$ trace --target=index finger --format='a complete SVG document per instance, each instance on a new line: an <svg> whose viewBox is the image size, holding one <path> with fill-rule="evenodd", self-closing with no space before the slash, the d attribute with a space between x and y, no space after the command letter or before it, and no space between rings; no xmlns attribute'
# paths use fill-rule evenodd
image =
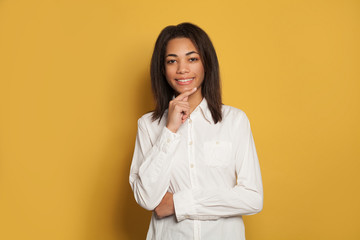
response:
<svg viewBox="0 0 360 240"><path fill-rule="evenodd" d="M194 93L197 89L196 87L194 88L183 93L182 93L175 98L176 100L180 100L181 101L185 98L189 96Z"/></svg>

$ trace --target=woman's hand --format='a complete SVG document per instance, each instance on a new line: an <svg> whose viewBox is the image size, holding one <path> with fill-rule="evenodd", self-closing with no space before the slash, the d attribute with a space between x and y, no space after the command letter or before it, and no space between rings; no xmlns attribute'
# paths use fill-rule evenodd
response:
<svg viewBox="0 0 360 240"><path fill-rule="evenodd" d="M169 103L167 122L167 123L166 127L171 131L175 133L177 132L177 131L183 122L184 123L188 117L190 113L190 105L188 101L188 97L196 91L196 88L193 89L185 92L179 95L171 101Z"/></svg>
<svg viewBox="0 0 360 240"><path fill-rule="evenodd" d="M168 192L167 192L160 203L155 209L156 216L159 218L163 218L174 214L175 212L173 198L173 194Z"/></svg>

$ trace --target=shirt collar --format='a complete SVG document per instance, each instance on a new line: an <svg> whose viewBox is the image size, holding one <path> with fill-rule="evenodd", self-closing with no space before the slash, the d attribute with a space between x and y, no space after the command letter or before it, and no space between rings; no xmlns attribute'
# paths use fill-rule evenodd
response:
<svg viewBox="0 0 360 240"><path fill-rule="evenodd" d="M200 109L203 116L211 125L213 122L213 120L210 109L209 110L208 104L205 98L203 98L199 105L196 107Z"/></svg>

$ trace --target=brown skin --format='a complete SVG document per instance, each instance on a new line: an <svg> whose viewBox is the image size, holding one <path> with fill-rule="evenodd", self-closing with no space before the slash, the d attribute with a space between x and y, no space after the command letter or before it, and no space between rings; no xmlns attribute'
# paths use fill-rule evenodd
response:
<svg viewBox="0 0 360 240"><path fill-rule="evenodd" d="M189 101L192 106L195 107L201 102L202 98L201 90L201 86L204 80L205 73L203 64L198 51L190 39L186 38L174 38L168 42L165 55L165 76L169 85L173 88L177 95L190 91L195 88L197 88L196 92L195 92L189 97ZM187 79L188 81L183 82Z"/></svg>
<svg viewBox="0 0 360 240"><path fill-rule="evenodd" d="M155 209L156 216L161 219L162 218L175 214L174 204L173 199L173 194L168 192L164 195L164 196L161 202Z"/></svg>
<svg viewBox="0 0 360 240"><path fill-rule="evenodd" d="M193 109L190 102L189 101L190 95L194 93L196 90L196 88L193 89L185 92L179 95L171 101L169 103L168 114L167 123L166 127L173 132L176 133L179 128L186 120L189 116L191 112Z"/></svg>
<svg viewBox="0 0 360 240"><path fill-rule="evenodd" d="M187 119L190 114L202 100L201 86L204 80L204 76L205 74L203 64L198 51L190 39L186 38L174 38L168 42L165 55L165 74L167 81L176 93L177 97L169 102L169 112L167 120L167 125L168 129L175 133L181 125Z"/></svg>

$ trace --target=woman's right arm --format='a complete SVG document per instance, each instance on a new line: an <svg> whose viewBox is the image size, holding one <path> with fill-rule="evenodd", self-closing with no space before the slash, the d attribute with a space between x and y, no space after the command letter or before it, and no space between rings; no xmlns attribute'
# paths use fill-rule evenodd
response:
<svg viewBox="0 0 360 240"><path fill-rule="evenodd" d="M169 104L167 120L167 127L163 127L163 128L154 144L151 141L147 125L151 120L143 117L138 120L138 129L134 153L130 173L130 184L134 193L135 199L139 205L148 210L154 210L159 204L169 188L172 161L175 150L180 141L180 135L176 133L179 128L189 115L190 106L187 98L198 89L194 88L179 95L171 101Z"/></svg>
<svg viewBox="0 0 360 240"><path fill-rule="evenodd" d="M137 133L134 153L130 171L130 176L129 178L131 187L134 193L135 199L139 205L148 210L154 210L155 208L161 201L169 187L172 162L173 158L172 157L180 139L180 135L172 132L168 128L163 127L156 141L152 143L146 124L146 119L141 117L138 121L138 129Z"/></svg>

